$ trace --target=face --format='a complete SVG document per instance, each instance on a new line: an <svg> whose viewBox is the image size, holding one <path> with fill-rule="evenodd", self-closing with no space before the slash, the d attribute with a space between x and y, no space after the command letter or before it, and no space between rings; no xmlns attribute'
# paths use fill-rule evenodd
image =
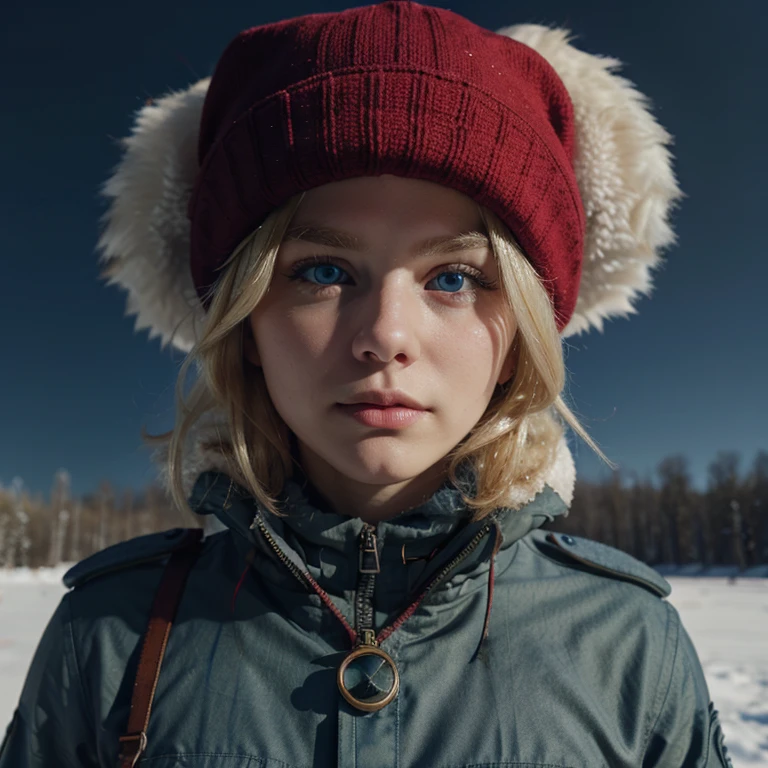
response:
<svg viewBox="0 0 768 768"><path fill-rule="evenodd" d="M503 299L497 267L475 202L461 193L430 182L387 175L343 180L307 191L279 251L274 276L266 297L249 318L255 342L246 340L246 357L263 369L267 387L277 412L297 437L305 467L376 487L403 483L441 466L444 458L471 430L486 410L496 384L512 376L508 352L517 327ZM477 233L447 250L447 240L471 232Z"/></svg>

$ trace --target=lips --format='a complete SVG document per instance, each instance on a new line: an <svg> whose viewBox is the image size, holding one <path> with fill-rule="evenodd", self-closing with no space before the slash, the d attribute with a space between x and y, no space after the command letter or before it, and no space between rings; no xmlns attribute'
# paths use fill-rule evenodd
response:
<svg viewBox="0 0 768 768"><path fill-rule="evenodd" d="M340 405L355 405L364 404L386 408L389 407L401 407L410 409L423 411L428 409L416 400L407 394L399 390L370 390L356 394Z"/></svg>
<svg viewBox="0 0 768 768"><path fill-rule="evenodd" d="M340 412L349 416L366 427L373 428L393 430L403 429L419 421L427 416L428 411L421 408L413 408L402 405L382 405L363 402L350 404L341 404L337 406Z"/></svg>

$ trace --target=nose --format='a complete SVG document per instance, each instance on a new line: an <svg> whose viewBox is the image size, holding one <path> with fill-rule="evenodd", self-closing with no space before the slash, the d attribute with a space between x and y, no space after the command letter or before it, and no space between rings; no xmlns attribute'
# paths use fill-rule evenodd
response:
<svg viewBox="0 0 768 768"><path fill-rule="evenodd" d="M395 361L408 366L419 357L420 347L418 331L422 320L418 293L414 288L412 280L403 272L389 274L377 285L360 298L354 319L352 351L355 358L362 361L375 361L385 363Z"/></svg>

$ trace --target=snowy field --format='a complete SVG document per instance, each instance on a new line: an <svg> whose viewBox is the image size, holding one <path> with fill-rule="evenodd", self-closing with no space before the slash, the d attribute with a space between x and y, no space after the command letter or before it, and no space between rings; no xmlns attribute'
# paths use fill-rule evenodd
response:
<svg viewBox="0 0 768 768"><path fill-rule="evenodd" d="M750 766L768 766L768 578L740 579L733 585L725 578L690 578L667 576L672 588L670 600L679 611L701 659L713 701L720 714L727 747L735 768ZM0 738L4 733L20 691L28 664L45 625L64 591L60 581L64 568L31 573L21 570L0 572Z"/></svg>

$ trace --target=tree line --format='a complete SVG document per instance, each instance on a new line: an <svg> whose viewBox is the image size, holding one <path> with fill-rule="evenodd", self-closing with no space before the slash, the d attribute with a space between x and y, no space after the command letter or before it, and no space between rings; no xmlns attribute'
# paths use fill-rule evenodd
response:
<svg viewBox="0 0 768 768"><path fill-rule="evenodd" d="M740 453L723 451L709 464L706 491L693 488L687 460L680 454L661 460L654 475L639 476L618 471L600 482L577 480L569 517L561 517L543 527L588 538L616 547L649 564L735 566L741 570L768 562L768 451L759 451L750 466L742 473ZM175 527L201 527L203 518L176 510L160 486L151 485L139 493L129 489L119 493L105 480L96 492L76 498L71 493L71 477L64 468L55 473L49 499L29 492L20 478L14 478L9 486L0 486L0 567L40 567L75 562L103 548L133 537Z"/></svg>
<svg viewBox="0 0 768 768"><path fill-rule="evenodd" d="M55 473L48 501L40 493L32 494L17 476L9 486L0 486L0 567L42 567L75 562L106 547L127 539L175 527L202 527L202 518L178 511L170 502L164 491L158 485L151 485L139 493L129 489L118 493L109 481L103 481L96 492L75 498L71 492L71 476L64 468Z"/></svg>
<svg viewBox="0 0 768 768"><path fill-rule="evenodd" d="M659 462L654 476L623 475L618 470L600 483L578 481L569 515L545 526L561 532L593 539L622 550L650 565L676 565L699 564L706 568L721 566L736 566L741 570L768 563L768 451L762 450L757 453L750 467L744 472L740 471L741 457L738 452L721 451L708 466L706 491L698 491L692 485L688 462L683 455L670 456Z"/></svg>

